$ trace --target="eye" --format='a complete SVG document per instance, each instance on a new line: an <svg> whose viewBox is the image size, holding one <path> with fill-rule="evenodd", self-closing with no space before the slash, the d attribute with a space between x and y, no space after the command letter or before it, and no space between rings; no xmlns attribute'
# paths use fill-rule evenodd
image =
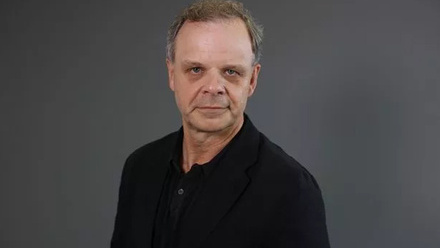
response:
<svg viewBox="0 0 440 248"><path fill-rule="evenodd" d="M238 74L235 70L230 69L226 69L225 73L230 76L232 76Z"/></svg>
<svg viewBox="0 0 440 248"><path fill-rule="evenodd" d="M201 68L199 67L194 67L189 70L193 73L196 74L197 74L201 72Z"/></svg>

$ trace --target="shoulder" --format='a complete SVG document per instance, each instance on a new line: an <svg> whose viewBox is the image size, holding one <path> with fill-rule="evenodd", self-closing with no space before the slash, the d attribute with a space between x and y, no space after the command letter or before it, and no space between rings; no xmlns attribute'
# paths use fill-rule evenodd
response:
<svg viewBox="0 0 440 248"><path fill-rule="evenodd" d="M177 131L169 134L161 138L146 144L138 148L131 153L129 157L133 157L137 158L146 156L157 155L161 155L165 153L168 154L170 153L170 149L173 148L178 137L179 131Z"/></svg>
<svg viewBox="0 0 440 248"><path fill-rule="evenodd" d="M258 163L261 174L268 178L270 180L276 180L275 185L287 186L291 189L306 190L311 190L311 189L320 191L317 182L311 173L295 159L284 151L281 147L269 140L264 134L260 133L260 143Z"/></svg>
<svg viewBox="0 0 440 248"><path fill-rule="evenodd" d="M165 136L159 139L146 144L138 148L131 153L126 160L125 167L135 167L138 165L143 164L141 165L155 164L156 162L160 162L170 157L170 155L174 149L177 140L179 135L179 131L176 131Z"/></svg>
<svg viewBox="0 0 440 248"><path fill-rule="evenodd" d="M273 224L273 232L266 240L268 246L275 247L301 246L302 247L329 247L325 216L325 210L321 192L317 182L310 172L296 160L290 156L280 147L261 134L259 157L254 176L255 188L254 195L260 195L260 199L264 199L261 204L275 210L269 217Z"/></svg>

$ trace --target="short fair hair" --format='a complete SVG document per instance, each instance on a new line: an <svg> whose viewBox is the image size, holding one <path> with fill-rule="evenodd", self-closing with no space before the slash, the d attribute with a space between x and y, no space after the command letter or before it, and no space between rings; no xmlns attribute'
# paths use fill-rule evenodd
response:
<svg viewBox="0 0 440 248"><path fill-rule="evenodd" d="M206 22L227 19L240 18L245 24L251 39L252 49L254 56L253 64L257 64L261 58L261 54L263 35L263 28L255 22L249 11L245 9L242 3L234 1L212 0L202 0L193 3L182 11L174 20L168 31L166 53L167 59L174 63L175 55L175 42L178 32L186 21L201 22Z"/></svg>

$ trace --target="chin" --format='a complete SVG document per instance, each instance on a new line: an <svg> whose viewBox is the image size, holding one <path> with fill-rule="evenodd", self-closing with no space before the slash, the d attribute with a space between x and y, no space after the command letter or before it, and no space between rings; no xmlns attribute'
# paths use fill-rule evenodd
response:
<svg viewBox="0 0 440 248"><path fill-rule="evenodd" d="M201 117L193 118L189 120L189 126L190 126L194 129L201 132L220 132L229 128L234 125L234 119L229 116L220 116L216 118L211 118Z"/></svg>
<svg viewBox="0 0 440 248"><path fill-rule="evenodd" d="M196 130L203 132L220 132L226 129L231 126L231 124L218 121L209 120L207 121L199 121L193 124L192 126L195 127Z"/></svg>

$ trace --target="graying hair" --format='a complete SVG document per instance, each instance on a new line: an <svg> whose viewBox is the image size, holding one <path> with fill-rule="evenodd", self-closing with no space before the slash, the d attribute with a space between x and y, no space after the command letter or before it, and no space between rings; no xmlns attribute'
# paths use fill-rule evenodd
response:
<svg viewBox="0 0 440 248"><path fill-rule="evenodd" d="M175 42L178 32L186 21L205 22L226 19L240 18L245 24L251 39L252 49L254 56L253 64L258 63L261 57L263 34L263 27L255 22L249 11L245 9L242 3L234 1L210 0L202 0L193 3L182 11L174 20L168 31L166 53L167 59L174 63L175 55Z"/></svg>

